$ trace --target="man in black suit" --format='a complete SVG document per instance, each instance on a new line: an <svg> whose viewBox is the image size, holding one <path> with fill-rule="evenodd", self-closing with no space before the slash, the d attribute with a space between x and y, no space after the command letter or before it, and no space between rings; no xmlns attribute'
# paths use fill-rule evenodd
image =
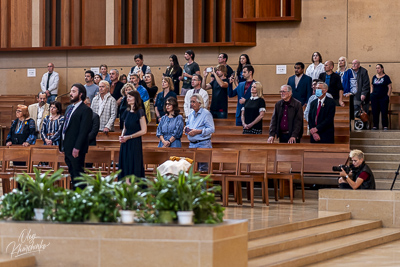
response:
<svg viewBox="0 0 400 267"><path fill-rule="evenodd" d="M85 156L88 150L89 140L88 136L90 131L92 128L92 110L83 103L86 98L86 89L82 84L78 83L73 85L72 86L70 92L70 100L71 104L67 107L60 145L59 146L60 151L64 152L65 156L65 161L68 167L71 178L72 188L75 189L75 183L74 178L80 176L80 173L84 172L84 166Z"/></svg>
<svg viewBox="0 0 400 267"><path fill-rule="evenodd" d="M297 62L294 67L295 71L295 75L291 76L288 80L287 85L290 85L292 89L292 93L294 98L301 102L302 106L305 106L308 102L308 100L312 94L312 78L304 74L304 70L305 66L302 62Z"/></svg>
<svg viewBox="0 0 400 267"><path fill-rule="evenodd" d="M334 100L326 96L328 89L327 83L319 82L316 91L316 96L319 98L312 101L310 105L309 120L308 120L310 132L310 143L334 143L334 118L335 114L336 104Z"/></svg>
<svg viewBox="0 0 400 267"><path fill-rule="evenodd" d="M339 74L333 72L334 65L334 61L326 61L324 65L325 69L325 73L321 73L319 76L319 79L324 82L328 85L328 93L330 93L335 101L337 106L345 106L344 102L343 101L343 87L341 82L341 78Z"/></svg>

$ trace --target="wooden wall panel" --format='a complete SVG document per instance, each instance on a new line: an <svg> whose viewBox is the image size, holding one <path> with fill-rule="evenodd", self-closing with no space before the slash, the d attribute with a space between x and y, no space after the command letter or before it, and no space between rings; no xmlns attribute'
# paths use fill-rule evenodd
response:
<svg viewBox="0 0 400 267"><path fill-rule="evenodd" d="M202 32L203 18L202 14L203 10L203 4L202 0L193 0L193 41L194 43L198 43L202 42Z"/></svg>
<svg viewBox="0 0 400 267"><path fill-rule="evenodd" d="M216 32L215 34L216 15L215 4L216 4L215 0L205 0L206 5L205 7L205 11L204 32L204 42L214 42L215 40Z"/></svg>
<svg viewBox="0 0 400 267"><path fill-rule="evenodd" d="M243 10L243 14L238 16L242 16L244 18L254 18L255 16L255 8L256 0L243 0L237 1L239 0L232 0L235 2L241 2L241 4L239 3L235 3L242 8L240 9ZM274 1L272 0L267 0L270 1Z"/></svg>
<svg viewBox="0 0 400 267"><path fill-rule="evenodd" d="M82 16L83 20L82 27L82 45L86 46L97 45L106 45L106 38L105 34L106 30L106 0L82 0Z"/></svg>
<svg viewBox="0 0 400 267"><path fill-rule="evenodd" d="M138 35L137 42L139 44L148 44L149 42L149 18L148 13L149 15L149 4L148 0L138 0L138 23L137 21L138 30L137 37Z"/></svg>
<svg viewBox="0 0 400 267"><path fill-rule="evenodd" d="M7 38L8 30L7 32L8 11L7 4L8 6L8 1L6 0L0 0L0 48L6 48L7 46L8 41Z"/></svg>
<svg viewBox="0 0 400 267"><path fill-rule="evenodd" d="M121 0L115 0L114 3L114 45L120 45L121 43Z"/></svg>
<svg viewBox="0 0 400 267"><path fill-rule="evenodd" d="M10 18L9 17L10 24L8 24L11 37L9 41L11 47L32 47L32 0L13 0L8 2Z"/></svg>
<svg viewBox="0 0 400 267"><path fill-rule="evenodd" d="M149 29L149 42L155 44L170 43L173 41L172 34L172 26L173 22L172 17L172 12L171 8L173 4L171 0L158 1L156 0L149 0L149 16L150 20Z"/></svg>
<svg viewBox="0 0 400 267"><path fill-rule="evenodd" d="M216 41L219 42L225 42L226 40L226 1L228 0L217 0L216 5L216 13L217 11L216 20Z"/></svg>
<svg viewBox="0 0 400 267"><path fill-rule="evenodd" d="M70 46L71 44L71 34L70 36L71 29L71 25L70 21L71 17L70 1L68 0L61 0L61 11L62 9L61 18L61 46Z"/></svg>
<svg viewBox="0 0 400 267"><path fill-rule="evenodd" d="M82 0L70 0L71 2L71 14L70 18L71 26L71 34L70 32L71 40L71 45L74 46L80 46L82 42L81 36L82 30L82 25L81 27L82 22L81 18L82 10Z"/></svg>
<svg viewBox="0 0 400 267"><path fill-rule="evenodd" d="M185 11L184 6L184 0L173 0L173 12L172 17L173 21L173 25L172 29L173 33L173 43L183 43L184 41L184 17L183 15Z"/></svg>
<svg viewBox="0 0 400 267"><path fill-rule="evenodd" d="M256 17L279 17L280 15L280 8L281 0L271 0L267 1L261 0L256 0Z"/></svg>
<svg viewBox="0 0 400 267"><path fill-rule="evenodd" d="M243 12L243 5L246 0L232 0L232 41L237 42L255 42L256 40L256 24L254 23L237 23L235 22L235 18L240 18L244 15Z"/></svg>

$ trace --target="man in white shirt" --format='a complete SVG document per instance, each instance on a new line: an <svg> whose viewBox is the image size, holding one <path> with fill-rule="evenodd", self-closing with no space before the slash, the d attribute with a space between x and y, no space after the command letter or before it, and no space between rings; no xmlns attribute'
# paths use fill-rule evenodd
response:
<svg viewBox="0 0 400 267"><path fill-rule="evenodd" d="M189 115L193 110L191 107L190 102L191 97L195 94L199 94L202 96L204 103L204 107L202 108L208 109L209 103L209 97L207 91L201 88L202 81L202 77L198 74L193 74L192 80L191 81L192 89L187 92L185 96L184 107L186 122Z"/></svg>
<svg viewBox="0 0 400 267"><path fill-rule="evenodd" d="M51 106L47 103L47 98L46 93L42 92L40 92L37 97L37 99L38 103L33 104L28 107L29 114L30 118L31 118L35 121L36 131L38 134L38 138L40 138L40 134L43 123L44 118L49 115L49 106Z"/></svg>
<svg viewBox="0 0 400 267"><path fill-rule="evenodd" d="M47 99L47 103L49 104L54 101L57 96L58 92L59 79L59 75L58 73L54 71L54 64L52 63L48 63L47 68L48 68L48 72L47 72L43 75L42 80L40 84L42 92L46 93Z"/></svg>

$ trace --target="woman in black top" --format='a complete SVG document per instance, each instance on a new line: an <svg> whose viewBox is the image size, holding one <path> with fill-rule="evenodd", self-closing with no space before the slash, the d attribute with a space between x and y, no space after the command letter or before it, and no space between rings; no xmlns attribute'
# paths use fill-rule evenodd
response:
<svg viewBox="0 0 400 267"><path fill-rule="evenodd" d="M6 146L10 146L15 144L18 145L22 145L26 147L32 145L36 143L36 136L35 121L29 117L28 107L24 105L18 105L16 111L16 117L18 118L13 121L9 132L7 136L6 142Z"/></svg>
<svg viewBox="0 0 400 267"><path fill-rule="evenodd" d="M165 115L164 107L165 105L165 100L170 97L177 99L177 96L173 90L173 86L172 79L169 77L164 77L162 81L162 87L163 91L159 93L158 94L155 99L155 108L156 118L156 123L160 123L161 117Z"/></svg>
<svg viewBox="0 0 400 267"><path fill-rule="evenodd" d="M156 95L158 91L158 87L155 85L154 76L152 73L148 73L144 75L145 86L144 86L148 92L150 100L150 103L154 103L154 98Z"/></svg>
<svg viewBox="0 0 400 267"><path fill-rule="evenodd" d="M179 95L179 88L180 82L179 77L182 76L182 69L179 64L177 56L174 54L172 54L169 58L170 64L169 68L168 66L164 74L164 77L169 77L172 79L174 87L173 89L176 94Z"/></svg>
<svg viewBox="0 0 400 267"><path fill-rule="evenodd" d="M243 67L246 65L251 65L251 63L248 55L247 54L243 54L239 57L239 61L238 66L236 72L236 76L235 83L236 81L236 86L241 82L246 81L246 80L243 76Z"/></svg>
<svg viewBox="0 0 400 267"><path fill-rule="evenodd" d="M241 117L243 128L243 134L262 134L262 120L265 114L266 109L265 108L265 101L263 97L263 88L261 82L254 82L251 88L251 98L246 100L241 112Z"/></svg>
<svg viewBox="0 0 400 267"><path fill-rule="evenodd" d="M370 93L371 101L371 107L373 115L373 126L372 130L376 130L379 129L379 118L381 113L382 119L382 124L383 130L388 130L388 111L389 99L391 94L392 88L392 84L391 80L389 76L385 74L383 64L377 64L376 67L377 74L372 78Z"/></svg>

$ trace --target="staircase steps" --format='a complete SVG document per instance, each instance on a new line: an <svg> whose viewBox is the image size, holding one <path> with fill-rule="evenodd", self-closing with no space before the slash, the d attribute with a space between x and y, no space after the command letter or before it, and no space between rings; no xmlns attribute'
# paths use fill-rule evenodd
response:
<svg viewBox="0 0 400 267"><path fill-rule="evenodd" d="M400 239L400 229L382 228L382 221L368 220L354 220L350 219L350 213L338 213L333 215L305 221L249 232L248 255L248 267L265 266L302 266L322 261L363 249Z"/></svg>
<svg viewBox="0 0 400 267"><path fill-rule="evenodd" d="M31 267L36 266L36 261L34 256L22 256L15 258L11 258L11 255L9 254L0 254L0 266L3 267Z"/></svg>

